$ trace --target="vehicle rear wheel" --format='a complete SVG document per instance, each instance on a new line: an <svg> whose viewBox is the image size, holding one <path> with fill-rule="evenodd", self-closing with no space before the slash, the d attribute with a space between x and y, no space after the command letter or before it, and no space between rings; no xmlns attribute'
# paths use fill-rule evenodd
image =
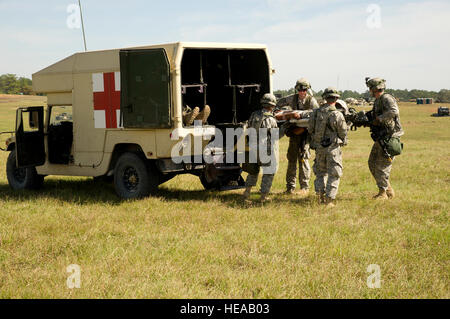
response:
<svg viewBox="0 0 450 319"><path fill-rule="evenodd" d="M203 173L202 173L199 178L201 183L205 189L206 190L216 190L220 188L220 183L216 180L213 181L209 180L207 176Z"/></svg>
<svg viewBox="0 0 450 319"><path fill-rule="evenodd" d="M43 186L44 176L38 174L35 167L22 168L18 168L16 162L16 150L12 150L9 155L7 161L7 168L6 170L8 182L11 188L15 190L32 189L38 189Z"/></svg>
<svg viewBox="0 0 450 319"><path fill-rule="evenodd" d="M118 160L114 170L114 183L116 191L119 197L126 199L141 198L149 195L153 191L157 189L158 184L157 177L143 159L134 153L124 153Z"/></svg>

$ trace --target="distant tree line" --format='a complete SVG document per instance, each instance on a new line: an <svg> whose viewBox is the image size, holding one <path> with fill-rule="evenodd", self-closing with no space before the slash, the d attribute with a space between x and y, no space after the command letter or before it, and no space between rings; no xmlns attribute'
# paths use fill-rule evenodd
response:
<svg viewBox="0 0 450 319"><path fill-rule="evenodd" d="M14 74L4 74L0 76L0 94L17 94L30 95L34 94L32 90L32 80L24 77L18 77ZM405 89L403 90L387 89L386 92L394 96L402 101L407 101L419 98L432 98L437 102L450 102L450 90L447 89L443 89L438 92L434 91L420 90L416 89L410 90ZM360 93L356 91L349 90L345 90L341 92L341 99L352 98L370 98L369 92ZM274 91L275 94L283 97L295 93L295 89L293 87L288 90L278 90ZM322 90L317 92L313 91L314 95L320 98L323 92Z"/></svg>
<svg viewBox="0 0 450 319"><path fill-rule="evenodd" d="M14 74L4 74L0 76L0 94L16 94L31 95L33 94L32 87L32 80L24 77L18 77Z"/></svg>
<svg viewBox="0 0 450 319"><path fill-rule="evenodd" d="M403 89L405 90L386 89L386 92L394 96L402 101L407 101L419 98L433 98L437 102L450 102L450 90L446 89L442 89L438 92L434 91L421 90L415 89L411 90ZM355 99L364 98L370 98L369 92L360 93L356 91L349 90L341 91L341 99L352 98L357 98ZM282 96L282 97L295 93L295 89L293 88L287 90L277 90L273 92ZM320 98L323 92L322 90L317 92L313 91L314 95L315 96Z"/></svg>

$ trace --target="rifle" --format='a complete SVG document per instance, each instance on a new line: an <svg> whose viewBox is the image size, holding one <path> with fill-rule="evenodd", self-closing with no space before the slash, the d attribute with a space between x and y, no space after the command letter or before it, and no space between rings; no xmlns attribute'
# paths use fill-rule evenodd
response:
<svg viewBox="0 0 450 319"><path fill-rule="evenodd" d="M346 121L351 124L351 130L356 131L358 127L369 127L371 135L372 140L379 143L383 150L385 155L392 161L391 157L387 151L386 144L386 140L389 135L387 130L384 126L380 125L374 125L373 122L375 120L375 116L373 110L368 112L362 111L358 112L353 108L349 108L349 114L344 116Z"/></svg>
<svg viewBox="0 0 450 319"><path fill-rule="evenodd" d="M372 123L374 119L374 116L373 111L361 111L357 112L355 108L349 108L348 113L349 114L344 115L345 121L351 125L351 130L356 131L358 127L373 127Z"/></svg>

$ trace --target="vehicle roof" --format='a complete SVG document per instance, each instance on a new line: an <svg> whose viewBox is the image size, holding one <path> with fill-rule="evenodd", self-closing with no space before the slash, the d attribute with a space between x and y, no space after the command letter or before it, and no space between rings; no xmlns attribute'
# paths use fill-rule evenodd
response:
<svg viewBox="0 0 450 319"><path fill-rule="evenodd" d="M33 77L37 76L53 74L75 73L104 71L110 69L117 69L119 62L119 57L118 52L121 50L131 50L165 48L169 61L173 64L177 50L181 48L185 49L189 48L231 49L262 49L266 50L267 46L263 44L247 43L227 43L205 42L174 42L176 43L158 44L154 45L138 46L112 49L82 52L78 52L55 63L33 74Z"/></svg>

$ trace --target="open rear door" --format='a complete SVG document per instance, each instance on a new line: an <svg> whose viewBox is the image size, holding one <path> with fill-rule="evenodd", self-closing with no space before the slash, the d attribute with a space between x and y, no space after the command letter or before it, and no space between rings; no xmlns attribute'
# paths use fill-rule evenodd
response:
<svg viewBox="0 0 450 319"><path fill-rule="evenodd" d="M121 87L121 113L123 116L123 126L126 128L171 128L171 123L170 78L170 72L169 63L164 49L148 49L144 50L120 50Z"/></svg>
<svg viewBox="0 0 450 319"><path fill-rule="evenodd" d="M24 107L17 109L16 116L16 129L15 133L16 139L16 149L17 167L27 167L40 166L45 163L44 130L44 110L42 106L36 107Z"/></svg>

